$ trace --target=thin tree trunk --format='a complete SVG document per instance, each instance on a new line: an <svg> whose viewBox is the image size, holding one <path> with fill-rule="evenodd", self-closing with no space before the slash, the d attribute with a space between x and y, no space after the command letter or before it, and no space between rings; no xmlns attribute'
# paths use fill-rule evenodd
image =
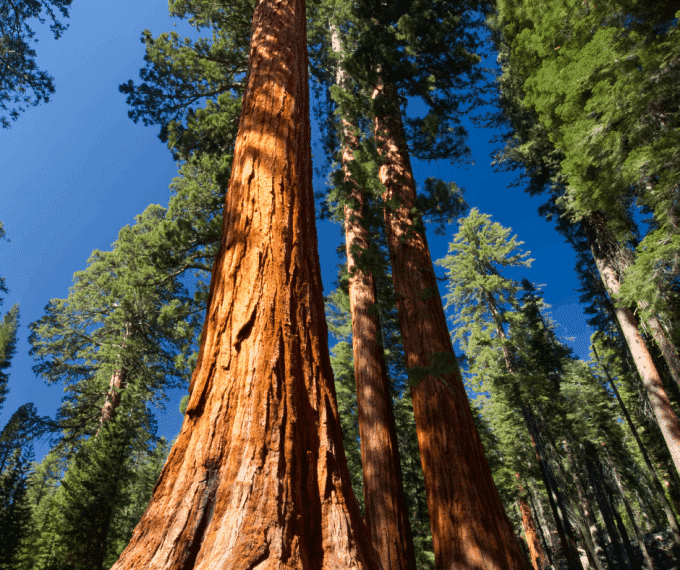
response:
<svg viewBox="0 0 680 570"><path fill-rule="evenodd" d="M577 491L581 512L584 517L576 516L580 529L588 554L590 560L598 570L604 570L599 555L602 550L596 530L596 525L590 501L584 489L577 470L576 463L571 447L565 439L563 444L567 454L567 466L573 477L574 484Z"/></svg>
<svg viewBox="0 0 680 570"><path fill-rule="evenodd" d="M585 464L589 479L608 533L615 557L620 568L626 568L625 559L619 538L619 534L616 527L612 510L613 506L609 502L599 463L594 446L587 443L585 451Z"/></svg>
<svg viewBox="0 0 680 570"><path fill-rule="evenodd" d="M382 567L367 534L351 485L343 448L327 340L315 227L311 160L304 0L260 0L254 11L248 74L225 209L222 242L214 265L198 364L189 387L190 395L182 428L155 487L151 502L113 570L334 569L341 568L377 570Z"/></svg>
<svg viewBox="0 0 680 570"><path fill-rule="evenodd" d="M555 521L563 552L570 569L582 569L573 530L567 516L563 498L548 463L540 432L533 412L530 406L523 402L522 407L523 418L531 439L547 493L550 505Z"/></svg>
<svg viewBox="0 0 680 570"><path fill-rule="evenodd" d="M542 505L538 497L533 484L529 484L528 487L531 499L531 504L536 520L538 521L540 534L542 541L548 564L552 568L554 564L551 553L555 547L553 543L552 533L550 532ZM536 481L532 478L534 485ZM550 536L550 542L548 539Z"/></svg>
<svg viewBox="0 0 680 570"><path fill-rule="evenodd" d="M95 435L97 437L105 423L114 418L121 399L121 391L127 387L127 371L121 362L117 367L112 374L109 385L109 389L106 395L104 405L100 416L99 427ZM130 333L130 324L126 323L121 343L121 350L125 349Z"/></svg>
<svg viewBox="0 0 680 570"><path fill-rule="evenodd" d="M365 508L365 519L369 535L384 567L396 570L416 569L415 554L403 483L393 407L381 338L379 317L376 311L377 297L374 277L363 256L370 248L370 235L365 226L364 214L366 199L365 193L351 177L351 166L358 143L354 129L347 119L342 117L342 159L346 182L351 188L344 208L346 249L349 277L349 296L352 325L353 352L358 414ZM331 25L331 39L333 50L341 54L339 33L336 26ZM341 88L346 84L346 75L340 68L336 74L336 82Z"/></svg>
<svg viewBox="0 0 680 570"><path fill-rule="evenodd" d="M597 352L595 345L592 345L593 354L605 373L612 391L616 398L625 420L632 434L641 453L648 471L653 481L653 487L658 499L662 504L676 544L680 546L680 530L672 508L645 447L639 436L639 434L611 376L606 365L600 358Z"/></svg>
<svg viewBox="0 0 680 570"><path fill-rule="evenodd" d="M644 563L647 570L653 570L653 563L647 549L640 529L636 521L636 517L626 496L618 473L609 455L607 453L607 458L613 477L615 483L620 496L632 525L636 537L636 541L643 555Z"/></svg>
<svg viewBox="0 0 680 570"><path fill-rule="evenodd" d="M544 570L546 563L546 558L540 543L537 528L532 516L530 506L524 498L518 496L517 503L518 509L521 515L522 525L529 550L532 564L534 570Z"/></svg>
<svg viewBox="0 0 680 570"><path fill-rule="evenodd" d="M392 85L380 85L373 94L376 111L375 127L378 149L384 162L380 169L380 180L386 189L384 194L386 230L401 332L408 370L414 384L411 391L427 497L437 570L486 569L484 570L527 568L523 555L494 483L473 418L452 345L425 234L418 219L414 217L415 187L403 127L396 88Z"/></svg>
<svg viewBox="0 0 680 570"><path fill-rule="evenodd" d="M615 313L647 393L652 408L672 458L676 471L680 473L680 423L672 408L661 379L644 340L638 329L636 319L632 311L617 301L615 297L620 288L620 279L610 259L609 250L614 247L606 232L606 222L603 217L593 215L581 221L599 272L606 289L610 294Z"/></svg>
<svg viewBox="0 0 680 570"><path fill-rule="evenodd" d="M560 536L563 550L570 568L576 569L581 567L573 531L566 515L563 498L551 473L544 447L541 442L541 434L533 411L530 405L523 396L517 393L517 398L520 402L525 426L530 436L531 441L549 498L549 503L553 512L558 532ZM492 295L487 292L487 306L492 316L498 337L507 341L500 312ZM511 352L506 344L503 344L502 351L507 370L513 376L517 375Z"/></svg>

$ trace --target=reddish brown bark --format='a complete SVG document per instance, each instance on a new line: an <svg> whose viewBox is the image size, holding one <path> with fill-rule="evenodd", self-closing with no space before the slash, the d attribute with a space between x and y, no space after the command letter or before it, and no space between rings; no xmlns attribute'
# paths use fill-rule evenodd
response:
<svg viewBox="0 0 680 570"><path fill-rule="evenodd" d="M304 0L261 0L255 7L248 76L225 209L223 238L214 266L199 359L190 387L190 396L182 429L163 469L150 504L113 570L330 569L378 569L382 567L367 535L351 486L343 449L328 349L314 218L310 140Z"/></svg>
<svg viewBox="0 0 680 570"><path fill-rule="evenodd" d="M384 194L386 227L400 326L409 374L426 371L430 366L447 362L437 375L427 373L411 390L417 432L426 489L436 567L441 570L484 569L527 569L526 563L494 483L474 421L453 349L425 235L414 219L415 187L395 87L387 84L376 89L374 93L376 112L375 131L383 163L380 170L380 179L386 189Z"/></svg>
<svg viewBox="0 0 680 570"><path fill-rule="evenodd" d="M532 565L535 570L543 570L546 565L546 558L542 548L540 542L536 526L532 516L530 507L526 500L520 497L517 500L518 507L521 515L522 525L529 550Z"/></svg>
<svg viewBox="0 0 680 570"><path fill-rule="evenodd" d="M620 277L612 260L614 256L612 252L617 246L608 235L604 218L600 215L593 214L581 222L588 240L594 259L604 285L610 295L617 319L647 393L648 398L656 419L672 458L676 472L680 473L680 424L664 388L661 378L646 344L638 329L637 320L632 310L618 302L615 297L620 288Z"/></svg>
<svg viewBox="0 0 680 570"><path fill-rule="evenodd" d="M402 479L395 423L383 350L380 340L380 328L378 316L370 310L376 305L375 283L371 272L359 269L357 262L358 252L368 248L368 232L361 225L362 198L357 192L354 196L357 209L345 206L345 222L346 242L349 274L349 295L352 320L354 365L363 474L363 485L365 504L365 519L369 534L385 568L396 570L416 569L415 556Z"/></svg>
<svg viewBox="0 0 680 570"><path fill-rule="evenodd" d="M346 182L350 188L344 209L346 250L349 276L349 297L352 322L354 369L363 473L365 520L369 535L384 567L394 570L417 569L412 534L403 485L395 422L387 372L381 338L379 317L375 311L377 300L375 278L362 257L370 249L370 234L365 227L364 212L366 199L364 191L351 177L351 166L358 143L354 128L347 119L342 117L342 160ZM332 24L331 29L332 48L338 55L342 53L339 30ZM349 78L340 67L336 74L336 83L343 88Z"/></svg>

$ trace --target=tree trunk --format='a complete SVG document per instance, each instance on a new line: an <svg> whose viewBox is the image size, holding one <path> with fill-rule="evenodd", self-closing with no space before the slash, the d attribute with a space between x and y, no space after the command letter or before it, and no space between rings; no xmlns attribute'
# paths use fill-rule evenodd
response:
<svg viewBox="0 0 680 570"><path fill-rule="evenodd" d="M540 543L536 525L531 514L530 506L524 498L520 497L517 500L518 509L519 509L522 521L522 526L524 531L527 544L529 549L531 560L534 570L543 570L546 565L546 558Z"/></svg>
<svg viewBox="0 0 680 570"><path fill-rule="evenodd" d="M548 526L543 507L534 487L535 481L532 477L532 484L527 485L530 493L531 502L536 520L538 521L540 534L543 544L545 554L546 554L549 567L554 567L554 563L552 557L552 551L558 546L552 542L554 542L553 535Z"/></svg>
<svg viewBox="0 0 680 570"><path fill-rule="evenodd" d="M119 406L121 397L121 390L125 389L127 385L127 371L122 363L118 363L118 367L114 371L110 380L109 387L102 410L100 418L100 425L94 437L98 436L104 424L115 417L117 407ZM121 343L121 351L125 348L130 332L130 324L126 323Z"/></svg>
<svg viewBox="0 0 680 570"><path fill-rule="evenodd" d="M363 190L351 177L351 164L359 144L353 127L344 116L341 120L342 128L342 159L346 183L351 187L344 208L346 249L349 278L349 297L352 322L352 338L358 414L365 508L365 520L370 538L379 555L384 568L395 570L416 570L415 552L403 484L393 407L381 338L379 317L376 311L377 297L374 277L364 255L372 245L364 216L366 197ZM341 50L338 27L331 25L331 39L333 50L339 54ZM346 75L340 67L336 74L336 83L341 87L345 87Z"/></svg>
<svg viewBox="0 0 680 570"><path fill-rule="evenodd" d="M382 567L369 539L352 491L343 447L327 341L315 226L311 160L304 0L261 0L254 11L248 74L226 203L221 247L214 264L199 358L189 389L190 396L181 431L158 480L150 504L113 570L270 569L378 569Z"/></svg>
<svg viewBox="0 0 680 570"><path fill-rule="evenodd" d="M421 223L413 213L416 192L403 127L396 88L392 85L380 85L373 94L376 110L375 129L379 153L384 161L380 169L380 180L385 187L385 221L400 327L409 375L413 383L411 391L427 497L437 570L486 569L484 570L527 568L523 555L494 483L474 421L453 349L426 239Z"/></svg>
<svg viewBox="0 0 680 570"><path fill-rule="evenodd" d="M680 423L672 408L661 379L644 340L638 329L636 319L630 308L621 305L614 297L620 288L620 281L608 251L615 247L608 237L606 230L606 220L601 216L593 215L581 221L602 280L611 297L617 318L647 393L652 408L672 458L676 472L680 472Z"/></svg>
<svg viewBox="0 0 680 570"><path fill-rule="evenodd" d="M585 464L591 486L594 492L603 520L605 524L617 563L620 568L626 567L624 554L616 527L613 512L614 506L610 504L600 468L599 461L594 446L586 441L585 450Z"/></svg>
<svg viewBox="0 0 680 570"><path fill-rule="evenodd" d="M599 556L603 549L599 542L599 538L597 535L597 527L591 504L580 479L575 460L571 447L565 439L563 445L567 454L567 466L572 475L574 484L577 491L582 517L577 515L577 519L586 549L590 560L598 570L604 570Z"/></svg>
<svg viewBox="0 0 680 570"><path fill-rule="evenodd" d="M635 515L626 496L617 471L608 454L607 456L608 462L618 491L632 525L636 537L636 541L643 555L645 566L648 570L653 570L654 566L645 544L642 534L636 520Z"/></svg>
<svg viewBox="0 0 680 570"><path fill-rule="evenodd" d="M633 436L640 451L648 471L653 481L653 487L658 499L662 504L676 544L680 546L680 530L672 508L645 447L639 436L637 429L622 399L605 363L600 359L593 342L592 349L595 357L597 361L603 369L608 380L610 386L616 398L625 420Z"/></svg>
<svg viewBox="0 0 680 570"><path fill-rule="evenodd" d="M518 391L515 384L516 399L520 402L525 426L530 436L531 441L540 470L561 541L562 548L569 567L575 570L581 568L580 559L576 545L574 534L565 512L564 502L555 479L551 472L544 446L541 441L541 434L533 411L530 405ZM498 337L507 342L507 337L504 330L500 311L492 294L487 291L487 306L492 316ZM516 371L511 352L506 343L501 347L507 370L511 376L516 376Z"/></svg>
<svg viewBox="0 0 680 570"><path fill-rule="evenodd" d="M564 555L571 570L580 570L582 566L580 561L573 530L567 516L563 498L548 463L540 432L533 412L530 406L523 402L522 407L523 418L531 439L546 490Z"/></svg>

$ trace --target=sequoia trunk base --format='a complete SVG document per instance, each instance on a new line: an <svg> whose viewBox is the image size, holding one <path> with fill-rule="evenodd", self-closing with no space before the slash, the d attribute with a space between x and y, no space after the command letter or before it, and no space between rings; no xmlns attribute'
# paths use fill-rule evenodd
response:
<svg viewBox="0 0 680 570"><path fill-rule="evenodd" d="M310 139L304 0L261 0L254 11L249 70L224 217L224 230L219 254L215 260L198 364L193 377L183 426L155 487L150 504L113 570L330 569L380 569L380 563L367 535L351 486L344 453L328 350L314 217Z"/></svg>

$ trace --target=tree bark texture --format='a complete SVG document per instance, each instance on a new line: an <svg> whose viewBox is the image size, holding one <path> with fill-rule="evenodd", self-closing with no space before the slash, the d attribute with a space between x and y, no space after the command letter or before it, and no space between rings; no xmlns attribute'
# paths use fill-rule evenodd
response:
<svg viewBox="0 0 680 570"><path fill-rule="evenodd" d="M372 245L364 217L366 202L365 192L351 176L351 166L359 143L354 128L346 118L341 117L342 162L349 191L344 209L345 242L349 277L349 297L352 322L352 339L362 466L366 527L384 567L394 570L416 570L416 561L412 534L404 490L392 400L381 338L380 321L376 311L377 297L375 279L363 256ZM331 48L338 54L342 53L338 27L331 24ZM346 73L340 66L336 73L336 84L344 88L347 81Z"/></svg>
<svg viewBox="0 0 680 570"><path fill-rule="evenodd" d="M647 346L638 328L638 324L633 311L616 300L615 296L620 288L619 276L608 254L608 250L613 246L607 236L605 221L593 215L583 220L582 224L603 283L611 298L616 316L646 391L651 406L673 461L676 472L680 473L680 423L672 408L658 371Z"/></svg>
<svg viewBox="0 0 680 570"><path fill-rule="evenodd" d="M380 85L373 94L376 111L375 127L378 149L384 162L379 170L380 181L385 187L385 223L402 339L409 373L431 370L444 363L436 373L425 374L411 389L418 439L426 489L436 568L440 570L487 569L527 569L523 555L492 478L457 364L450 337L425 234L413 214L416 193L395 85Z"/></svg>
<svg viewBox="0 0 680 570"><path fill-rule="evenodd" d="M524 498L521 497L517 499L518 507L521 515L522 525L524 531L527 544L529 549L531 560L534 570L543 570L546 565L546 558L540 543L537 528L532 516L530 506Z"/></svg>
<svg viewBox="0 0 680 570"><path fill-rule="evenodd" d="M352 491L343 447L327 341L315 226L311 158L304 0L260 0L254 12L248 74L224 216L223 237L214 265L199 358L189 389L190 396L182 429L161 473L149 505L126 548L112 570L331 569L378 569L382 567L369 539Z"/></svg>
<svg viewBox="0 0 680 570"><path fill-rule="evenodd" d="M538 527L543 546L544 551L546 555L548 567L553 568L554 566L552 556L552 552L556 549L557 545L553 544L554 540L554 536L549 527L546 518L542 503L535 488L536 483L533 477L531 482L528 486L530 497L530 504L533 508L533 512L535 519L538 523Z"/></svg>

